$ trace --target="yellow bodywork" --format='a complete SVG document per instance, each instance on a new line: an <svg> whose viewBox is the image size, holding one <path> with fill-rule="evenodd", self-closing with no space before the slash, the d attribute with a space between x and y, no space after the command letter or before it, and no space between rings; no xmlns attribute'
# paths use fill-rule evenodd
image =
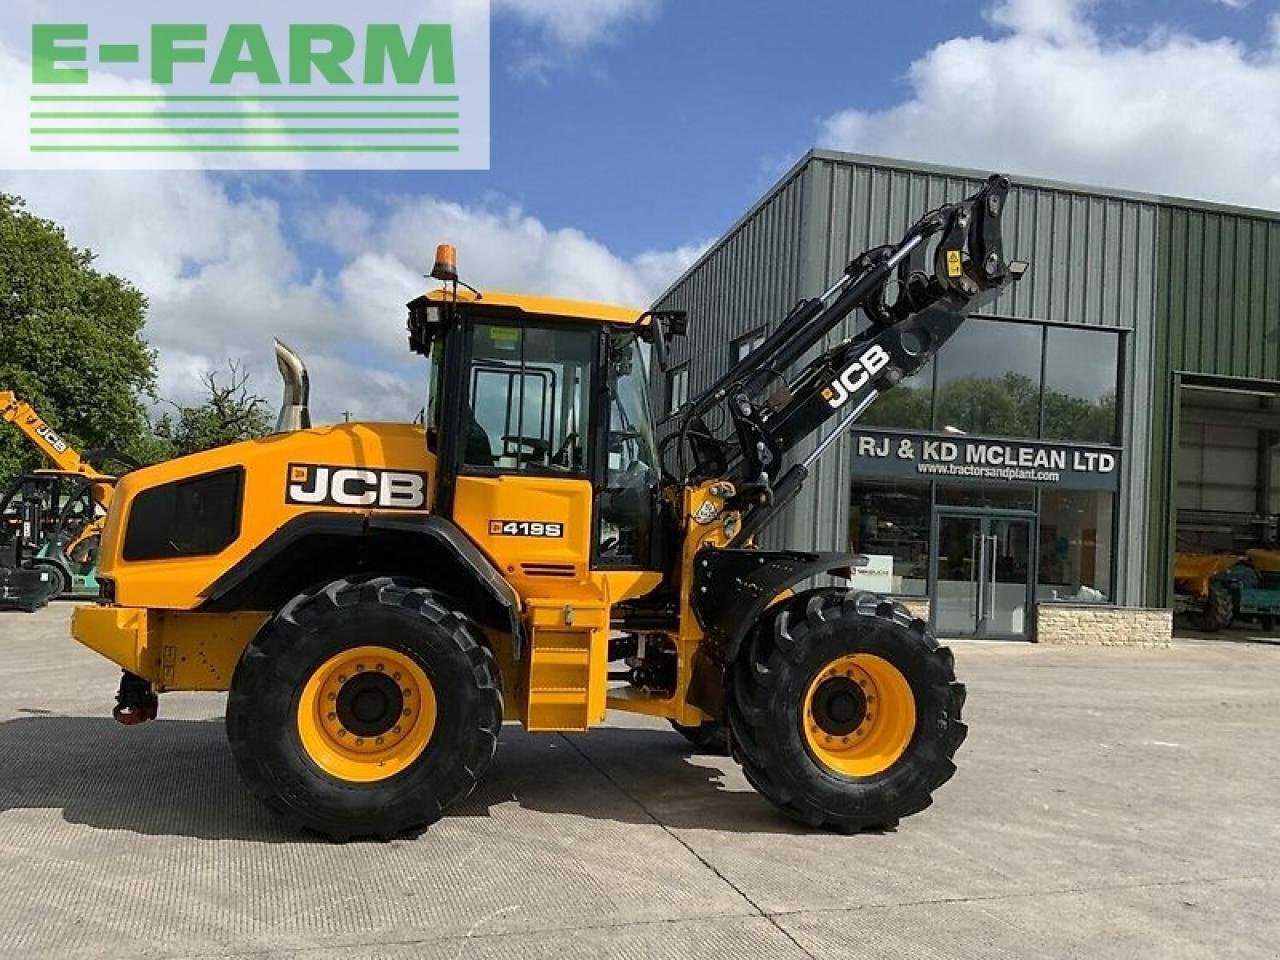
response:
<svg viewBox="0 0 1280 960"><path fill-rule="evenodd" d="M352 423L281 434L239 443L133 471L117 482L117 496L126 509L111 511L104 529L100 573L118 584L115 600L120 606L188 610L200 605L202 591L289 521L304 514L321 512L365 514L369 511L321 504L289 504L284 500L291 466L297 463L372 466L434 474L436 459L427 452L423 430L410 424L366 424ZM238 537L226 549L215 555L128 563L122 559L122 541L136 493L171 481L194 477L239 465L245 469L244 507Z"/></svg>
<svg viewBox="0 0 1280 960"><path fill-rule="evenodd" d="M77 640L127 670L145 678L160 690L222 691L228 688L237 662L245 646L268 618L268 613L248 612L209 614L109 606L84 606L76 609L73 616L73 631Z"/></svg>
<svg viewBox="0 0 1280 960"><path fill-rule="evenodd" d="M1259 548L1255 548L1246 551L1249 562L1258 573L1280 573L1280 550Z"/></svg>
<svg viewBox="0 0 1280 960"><path fill-rule="evenodd" d="M487 290L483 294L483 302L486 307L507 308L527 314L538 316L549 316L563 319L626 325L638 322L642 312L631 307L570 299ZM427 294L428 300L441 303L451 302L474 303L480 298L474 293L464 288L457 291L433 290Z"/></svg>
<svg viewBox="0 0 1280 960"><path fill-rule="evenodd" d="M290 432L235 444L132 472L120 480L103 536L100 577L115 591L111 604L78 609L73 624L75 638L161 690L227 690L241 652L275 611L205 612L200 609L214 583L238 565L252 564L255 550L294 518L319 512L375 518L396 510L287 502L285 485L306 475L303 465L410 472L427 476L425 503L411 512L422 515L435 509L437 461L423 428L404 423L352 423ZM664 580L660 570L592 568L594 490L588 480L524 474L461 474L453 484L451 518L518 594L526 644L518 661L508 634L485 626L503 681L507 719L519 719L533 730L577 730L602 721L608 708L635 711L694 725L711 718L686 701L694 654L704 637L691 610L688 583L681 583L677 632L668 634L678 650L677 689L667 698L632 688L610 690L607 668L612 616L618 603L651 593ZM158 486L232 468L243 467L242 515L234 540L212 555L126 561L123 542L138 494ZM695 553L706 545L723 546L732 538L739 515L724 509L732 485L720 482L674 493L685 518L680 570L691 570ZM634 324L641 316L635 309L557 299L485 292L483 308L595 323ZM563 537L504 536L492 527L495 518L562 524ZM318 755L331 749L323 717L307 714L306 725ZM414 747L411 743L381 758L394 766ZM334 754L332 762L353 771L361 758ZM428 300L451 299L437 291ZM476 297L460 291L460 303Z"/></svg>
<svg viewBox="0 0 1280 960"><path fill-rule="evenodd" d="M1182 593L1198 596L1208 596L1210 582L1214 577L1239 563L1240 556L1232 554L1205 554L1180 552L1175 555L1174 578L1176 588Z"/></svg>

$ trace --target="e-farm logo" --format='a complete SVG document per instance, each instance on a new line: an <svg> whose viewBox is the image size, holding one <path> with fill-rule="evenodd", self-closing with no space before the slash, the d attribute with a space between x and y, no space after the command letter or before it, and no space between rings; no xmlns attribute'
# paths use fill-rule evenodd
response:
<svg viewBox="0 0 1280 960"><path fill-rule="evenodd" d="M127 166L487 168L488 162L488 6L486 0L429 0L411 5L375 0L356 5L336 0L311 0L305 5L227 0L215 5L132 1L132 16L119 17L116 10L73 0L57 7L60 20L29 22L30 98L22 137L31 163L14 164L12 148L4 166ZM64 19L64 7L76 7L81 17ZM208 17L183 19L179 13L206 12ZM411 6L415 20L396 21ZM0 41L5 41L6 24L0 19ZM286 19L292 5L300 16Z"/></svg>

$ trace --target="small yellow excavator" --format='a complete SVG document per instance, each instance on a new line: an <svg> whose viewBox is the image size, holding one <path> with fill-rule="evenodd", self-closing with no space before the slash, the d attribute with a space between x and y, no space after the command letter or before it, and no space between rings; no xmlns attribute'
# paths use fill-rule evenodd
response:
<svg viewBox="0 0 1280 960"><path fill-rule="evenodd" d="M423 424L354 423L310 427L301 360L277 346L287 392L276 434L130 472L119 481L103 535L100 602L75 611L74 636L124 668L114 716L128 724L153 718L164 690L229 690L225 728L246 786L290 823L337 838L392 835L428 824L472 791L492 760L504 719L538 732L586 730L617 710L664 718L693 737L721 727L750 784L787 815L807 825L847 831L886 827L925 808L955 770L952 758L966 735L952 656L905 607L867 592L809 584L827 574L848 579L865 556L757 548L756 537L798 493L813 465L885 391L921 370L973 311L994 300L1026 267L1005 258L1000 225L1010 181L997 175L970 198L929 212L899 240L861 253L822 294L800 301L763 341L680 412L670 470L660 453L648 391L647 355L665 363L667 338L684 330L685 315L472 289L460 280L452 247L441 246L431 275L443 286L409 302L409 346L425 358ZM820 346L857 309L871 321L861 333Z"/></svg>
<svg viewBox="0 0 1280 960"><path fill-rule="evenodd" d="M57 596L71 595L91 597L98 593L96 570L101 531L112 496L116 477L98 470L91 461L117 460L127 466L135 465L126 456L106 451L95 451L83 456L43 419L34 408L11 391L0 391L0 420L11 424L38 447L55 466L20 475L0 498L0 609L36 610Z"/></svg>

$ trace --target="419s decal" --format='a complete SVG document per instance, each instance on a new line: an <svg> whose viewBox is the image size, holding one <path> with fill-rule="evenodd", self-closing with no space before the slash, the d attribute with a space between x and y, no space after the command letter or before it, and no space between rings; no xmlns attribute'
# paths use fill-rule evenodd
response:
<svg viewBox="0 0 1280 960"><path fill-rule="evenodd" d="M295 464L288 465L286 502L290 504L356 507L374 507L405 510L426 510L428 475L424 472L415 472L359 467Z"/></svg>
<svg viewBox="0 0 1280 960"><path fill-rule="evenodd" d="M512 536L554 538L562 538L564 534L564 525L559 522L513 521L490 519L488 528L490 536Z"/></svg>

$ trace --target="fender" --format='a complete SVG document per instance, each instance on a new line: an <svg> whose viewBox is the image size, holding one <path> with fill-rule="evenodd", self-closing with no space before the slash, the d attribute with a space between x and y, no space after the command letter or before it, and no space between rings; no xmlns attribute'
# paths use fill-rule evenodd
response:
<svg viewBox="0 0 1280 960"><path fill-rule="evenodd" d="M720 649L718 659L727 665L735 659L748 632L764 612L783 591L811 577L825 573L848 577L852 568L867 563L862 555L836 552L766 551L750 549L720 549L706 548L695 555L692 606L696 619Z"/></svg>
<svg viewBox="0 0 1280 960"><path fill-rule="evenodd" d="M317 511L293 518L203 590L200 612L222 612L251 609L277 610L287 599L329 577L333 572L307 563L300 569L289 556L309 539L351 541L352 551L345 563L354 566L360 543L391 539L409 548L423 563L424 582L430 585L430 573L445 577L475 620L510 632L515 660L520 661L524 636L520 597L483 552L452 521L436 515L408 516L401 514L343 514ZM411 574L418 571L402 562L397 572ZM427 566L430 557L442 557L449 562ZM375 561L363 565L369 571L377 569Z"/></svg>

